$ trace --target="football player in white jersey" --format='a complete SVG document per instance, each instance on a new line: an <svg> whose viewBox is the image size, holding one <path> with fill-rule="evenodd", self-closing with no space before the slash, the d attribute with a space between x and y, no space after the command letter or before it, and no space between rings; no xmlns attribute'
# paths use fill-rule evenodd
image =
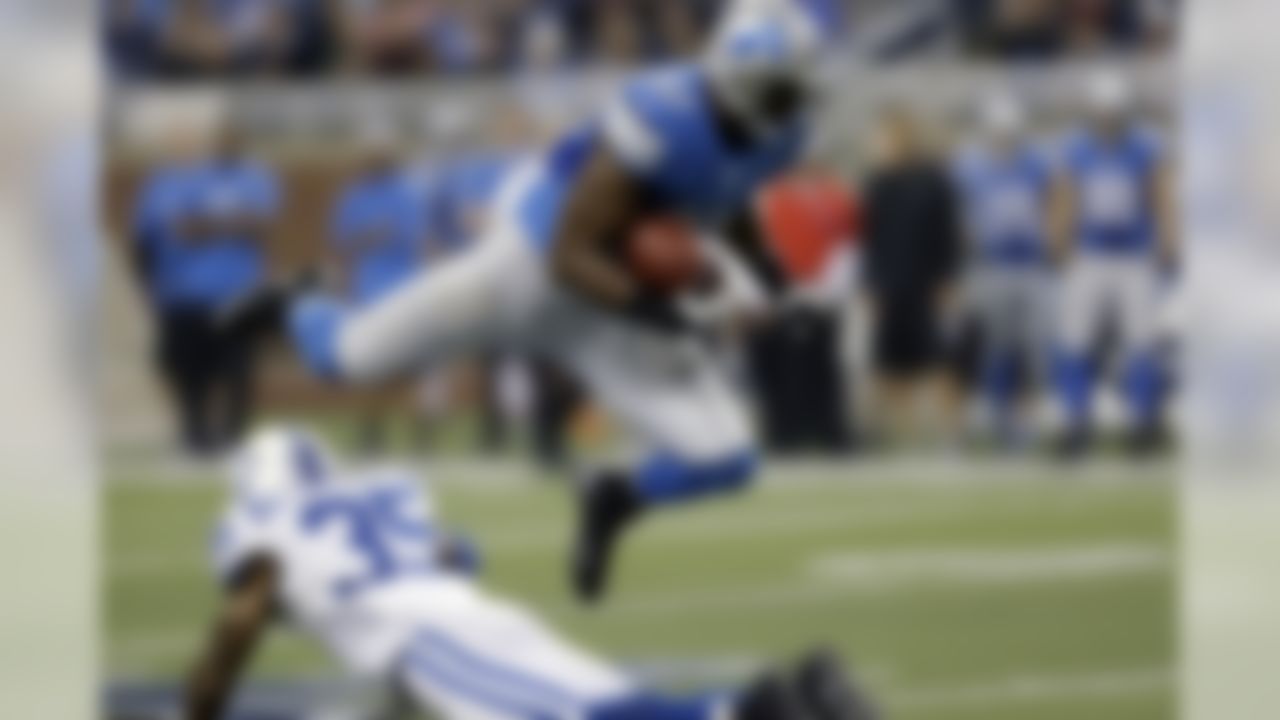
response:
<svg viewBox="0 0 1280 720"><path fill-rule="evenodd" d="M403 703L448 720L870 720L875 714L832 655L818 652L797 664L771 673L740 691L692 696L665 694L643 686L616 667L567 642L523 608L485 592L475 581L476 555L441 526L417 476L397 469L339 469L316 440L297 430L270 429L256 434L236 462L231 495L216 529L212 550L214 568L227 594L187 686L185 720L213 720L224 717L244 669L265 631L278 620L314 637L352 673L385 683Z"/></svg>
<svg viewBox="0 0 1280 720"><path fill-rule="evenodd" d="M758 460L751 424L727 375L696 332L701 321L736 313L759 315L770 298L786 291L783 273L755 224L751 210L756 190L799 160L809 137L821 29L799 0L739 0L730 10L704 59L635 75L599 114L514 171L500 195L492 223L470 252L417 278L378 306L354 313L320 296L296 302L289 323L302 357L316 373L344 382L370 382L466 353L509 344L547 356L573 373L642 445L640 457L628 466L599 471L582 484L581 518L571 577L579 596L590 601L604 593L615 539L645 510L733 492L746 486L757 472ZM645 283L628 263L625 245L647 221L675 217L709 236L715 259L700 288L712 287L733 302L704 302Z"/></svg>

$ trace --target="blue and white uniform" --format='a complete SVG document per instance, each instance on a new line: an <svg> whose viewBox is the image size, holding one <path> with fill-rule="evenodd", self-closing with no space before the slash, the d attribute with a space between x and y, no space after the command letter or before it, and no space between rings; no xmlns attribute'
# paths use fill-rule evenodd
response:
<svg viewBox="0 0 1280 720"><path fill-rule="evenodd" d="M748 206L758 188L797 161L809 133L803 123L780 128L745 147L731 147L718 129L705 71L694 66L675 66L633 78L597 118L563 138L545 153L521 164L505 182L486 233L470 251L415 280L377 306L348 319L327 343L322 312L307 353L313 366L354 381L371 380L474 351L512 344L548 354L574 373L617 418L639 438L648 457L639 476L650 501L681 500L694 495L733 489L746 481L755 462L748 418L719 363L697 339L659 334L587 303L557 285L548 271L548 255L572 188L595 149L605 146L660 203L707 228Z"/></svg>
<svg viewBox="0 0 1280 720"><path fill-rule="evenodd" d="M334 251L351 261L348 295L357 305L374 302L413 276L424 262L428 231L428 218L404 176L396 170L387 170L358 178L343 191L331 219L330 238Z"/></svg>
<svg viewBox="0 0 1280 720"><path fill-rule="evenodd" d="M1157 136L1146 128L1134 126L1112 141L1086 129L1067 138L1062 150L1062 169L1075 194L1074 257L1064 277L1060 324L1062 359L1059 373L1070 422L1087 424L1093 374L1091 360L1105 323L1114 321L1118 336L1125 381L1135 422L1150 422L1157 409L1158 380L1152 355L1158 330L1159 269L1157 259L1157 190L1166 154Z"/></svg>
<svg viewBox="0 0 1280 720"><path fill-rule="evenodd" d="M987 147L969 147L957 156L954 170L963 203L973 265L972 298L984 341L983 384L1002 422L1010 420L1014 404L1016 371L1020 362L1035 372L1042 371L1049 343L1051 289L1047 263L1047 226L1051 187L1051 164L1038 147L1026 144L1002 153Z"/></svg>
<svg viewBox="0 0 1280 720"><path fill-rule="evenodd" d="M257 238L233 234L194 240L183 235L183 223L192 220L223 220L250 217L268 220L278 214L282 200L277 178L267 167L252 161L215 160L161 169L148 179L134 216L135 235L143 245L151 266L151 294L153 302L162 307L196 306L215 309L229 304L256 289L266 277L265 252Z"/></svg>
<svg viewBox="0 0 1280 720"><path fill-rule="evenodd" d="M524 609L489 595L468 576L440 565L440 530L430 498L424 494L419 476L400 470L337 471L314 440L293 431L267 430L256 436L238 461L233 493L212 537L213 564L219 579L229 584L252 559L270 558L281 571L278 601L284 620L320 641L354 675L399 683L421 707L451 720L503 720L591 718L599 707L613 706L637 695L634 686L612 667L564 641Z"/></svg>

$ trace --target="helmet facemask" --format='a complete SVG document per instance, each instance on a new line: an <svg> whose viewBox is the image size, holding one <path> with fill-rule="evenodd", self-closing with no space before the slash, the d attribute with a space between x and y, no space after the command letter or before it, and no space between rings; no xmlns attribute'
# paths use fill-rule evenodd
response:
<svg viewBox="0 0 1280 720"><path fill-rule="evenodd" d="M754 134L766 134L786 125L810 109L819 98L817 71L820 45L820 33L812 19L803 9L785 0L739 3L721 25L704 60L714 92L727 111Z"/></svg>

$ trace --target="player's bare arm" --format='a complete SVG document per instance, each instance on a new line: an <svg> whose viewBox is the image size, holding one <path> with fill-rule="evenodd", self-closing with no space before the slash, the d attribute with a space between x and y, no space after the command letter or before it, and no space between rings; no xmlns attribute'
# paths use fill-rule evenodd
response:
<svg viewBox="0 0 1280 720"><path fill-rule="evenodd" d="M189 679L186 690L184 720L215 720L222 716L237 683L254 651L271 623L274 614L279 571L276 563L268 558L260 558L247 565L241 580L226 597L211 630L204 649Z"/></svg>
<svg viewBox="0 0 1280 720"><path fill-rule="evenodd" d="M1068 260L1071 253L1075 220L1078 202L1073 182L1064 172L1054 179L1051 194L1048 216L1048 233L1050 257L1060 266Z"/></svg>
<svg viewBox="0 0 1280 720"><path fill-rule="evenodd" d="M643 192L610 151L597 147L570 195L554 243L551 260L552 272L565 286L606 307L623 310L636 301L642 290L610 248L639 218L644 207Z"/></svg>
<svg viewBox="0 0 1280 720"><path fill-rule="evenodd" d="M1181 252L1180 241L1181 231L1177 187L1179 172L1175 162L1165 162L1156 172L1154 194L1160 261L1169 267L1176 267L1180 260Z"/></svg>

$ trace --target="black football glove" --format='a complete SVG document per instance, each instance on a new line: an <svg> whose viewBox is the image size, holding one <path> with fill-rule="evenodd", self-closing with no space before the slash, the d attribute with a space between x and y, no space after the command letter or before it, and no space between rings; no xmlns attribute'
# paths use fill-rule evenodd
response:
<svg viewBox="0 0 1280 720"><path fill-rule="evenodd" d="M634 321L651 329L670 334L680 334L690 331L692 326L688 318L684 316L676 302L671 297L643 290L625 309L624 314Z"/></svg>

